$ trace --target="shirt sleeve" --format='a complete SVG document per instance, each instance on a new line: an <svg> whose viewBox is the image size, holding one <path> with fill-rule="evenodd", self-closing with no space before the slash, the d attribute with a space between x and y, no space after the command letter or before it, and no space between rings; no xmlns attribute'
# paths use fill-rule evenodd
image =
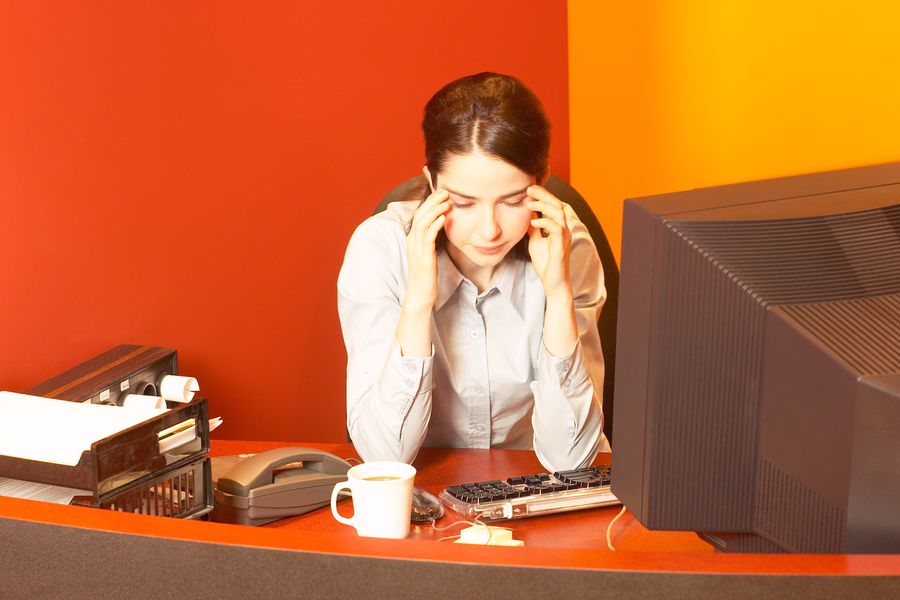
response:
<svg viewBox="0 0 900 600"><path fill-rule="evenodd" d="M604 363L597 322L606 297L602 266L596 249L585 227L570 208L566 207L572 234L570 269L579 338L571 355L564 357L553 357L541 343L538 359L537 379L530 385L536 402L532 418L535 452L542 465L551 472L587 466L593 461L599 451L609 451L609 446L602 431L603 421L601 396L604 377Z"/></svg>
<svg viewBox="0 0 900 600"><path fill-rule="evenodd" d="M348 359L346 387L348 430L355 447L364 461L391 460L411 463L424 441L431 413L433 356L428 358L403 357L395 337L405 286L405 241L401 229L399 233L391 231L388 224L369 219L356 230L349 243L338 279L338 310Z"/></svg>

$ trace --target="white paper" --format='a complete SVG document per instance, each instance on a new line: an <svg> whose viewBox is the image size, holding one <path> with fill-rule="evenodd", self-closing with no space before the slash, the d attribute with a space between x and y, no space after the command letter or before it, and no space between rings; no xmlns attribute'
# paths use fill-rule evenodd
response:
<svg viewBox="0 0 900 600"><path fill-rule="evenodd" d="M0 477L0 496L4 496L48 502L69 505L75 496L92 496L92 491L39 483L8 478Z"/></svg>
<svg viewBox="0 0 900 600"><path fill-rule="evenodd" d="M185 424L189 424L190 426L174 433L167 435L159 440L159 452L162 454L173 451L183 446L192 442L197 439L196 430L196 424L193 418L175 426L175 428L179 428Z"/></svg>
<svg viewBox="0 0 900 600"><path fill-rule="evenodd" d="M137 408L124 409L118 406L71 402L8 392L0 392L0 455L73 466L77 464L83 452L90 449L92 443L158 415L161 411L157 409Z"/></svg>
<svg viewBox="0 0 900 600"><path fill-rule="evenodd" d="M160 385L160 395L166 400L182 403L190 402L193 397L195 392L199 391L199 385L196 379L192 377L188 377L169 375L163 378Z"/></svg>
<svg viewBox="0 0 900 600"><path fill-rule="evenodd" d="M183 432L166 438L160 441L160 452L178 455L184 455L196 453L201 450L201 445L200 441L196 436L196 428L192 427L188 432ZM212 431L222 424L223 421L221 417L216 417L209 420L209 431Z"/></svg>

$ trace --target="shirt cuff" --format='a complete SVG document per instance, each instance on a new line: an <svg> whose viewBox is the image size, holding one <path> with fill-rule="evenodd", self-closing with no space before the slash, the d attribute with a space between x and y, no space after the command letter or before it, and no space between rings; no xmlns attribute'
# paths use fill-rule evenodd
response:
<svg viewBox="0 0 900 600"><path fill-rule="evenodd" d="M553 356L542 343L539 355L539 372L546 375L544 382L555 387L568 395L577 391L589 382L589 374L585 364L580 341L571 354L564 357Z"/></svg>

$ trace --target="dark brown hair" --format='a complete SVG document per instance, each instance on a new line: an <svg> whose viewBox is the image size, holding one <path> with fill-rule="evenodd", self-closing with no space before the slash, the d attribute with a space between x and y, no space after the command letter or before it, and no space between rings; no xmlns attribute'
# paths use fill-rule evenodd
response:
<svg viewBox="0 0 900 600"><path fill-rule="evenodd" d="M464 155L476 150L500 159L535 177L540 182L547 173L550 139L550 125L539 99L519 80L511 76L488 72L484 72L462 78L449 83L434 94L425 107L422 127L424 132L426 164L431 174L433 186L449 155Z"/></svg>

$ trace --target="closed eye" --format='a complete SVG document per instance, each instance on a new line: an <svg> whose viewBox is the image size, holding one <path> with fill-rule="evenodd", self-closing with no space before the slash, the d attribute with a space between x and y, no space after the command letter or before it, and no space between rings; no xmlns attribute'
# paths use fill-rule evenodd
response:
<svg viewBox="0 0 900 600"><path fill-rule="evenodd" d="M452 200L451 203L455 209L467 209L473 207L475 203L467 202L463 202Z"/></svg>
<svg viewBox="0 0 900 600"><path fill-rule="evenodd" d="M509 207L517 207L522 206L525 200L524 196L517 199L512 199L504 201L503 204Z"/></svg>

